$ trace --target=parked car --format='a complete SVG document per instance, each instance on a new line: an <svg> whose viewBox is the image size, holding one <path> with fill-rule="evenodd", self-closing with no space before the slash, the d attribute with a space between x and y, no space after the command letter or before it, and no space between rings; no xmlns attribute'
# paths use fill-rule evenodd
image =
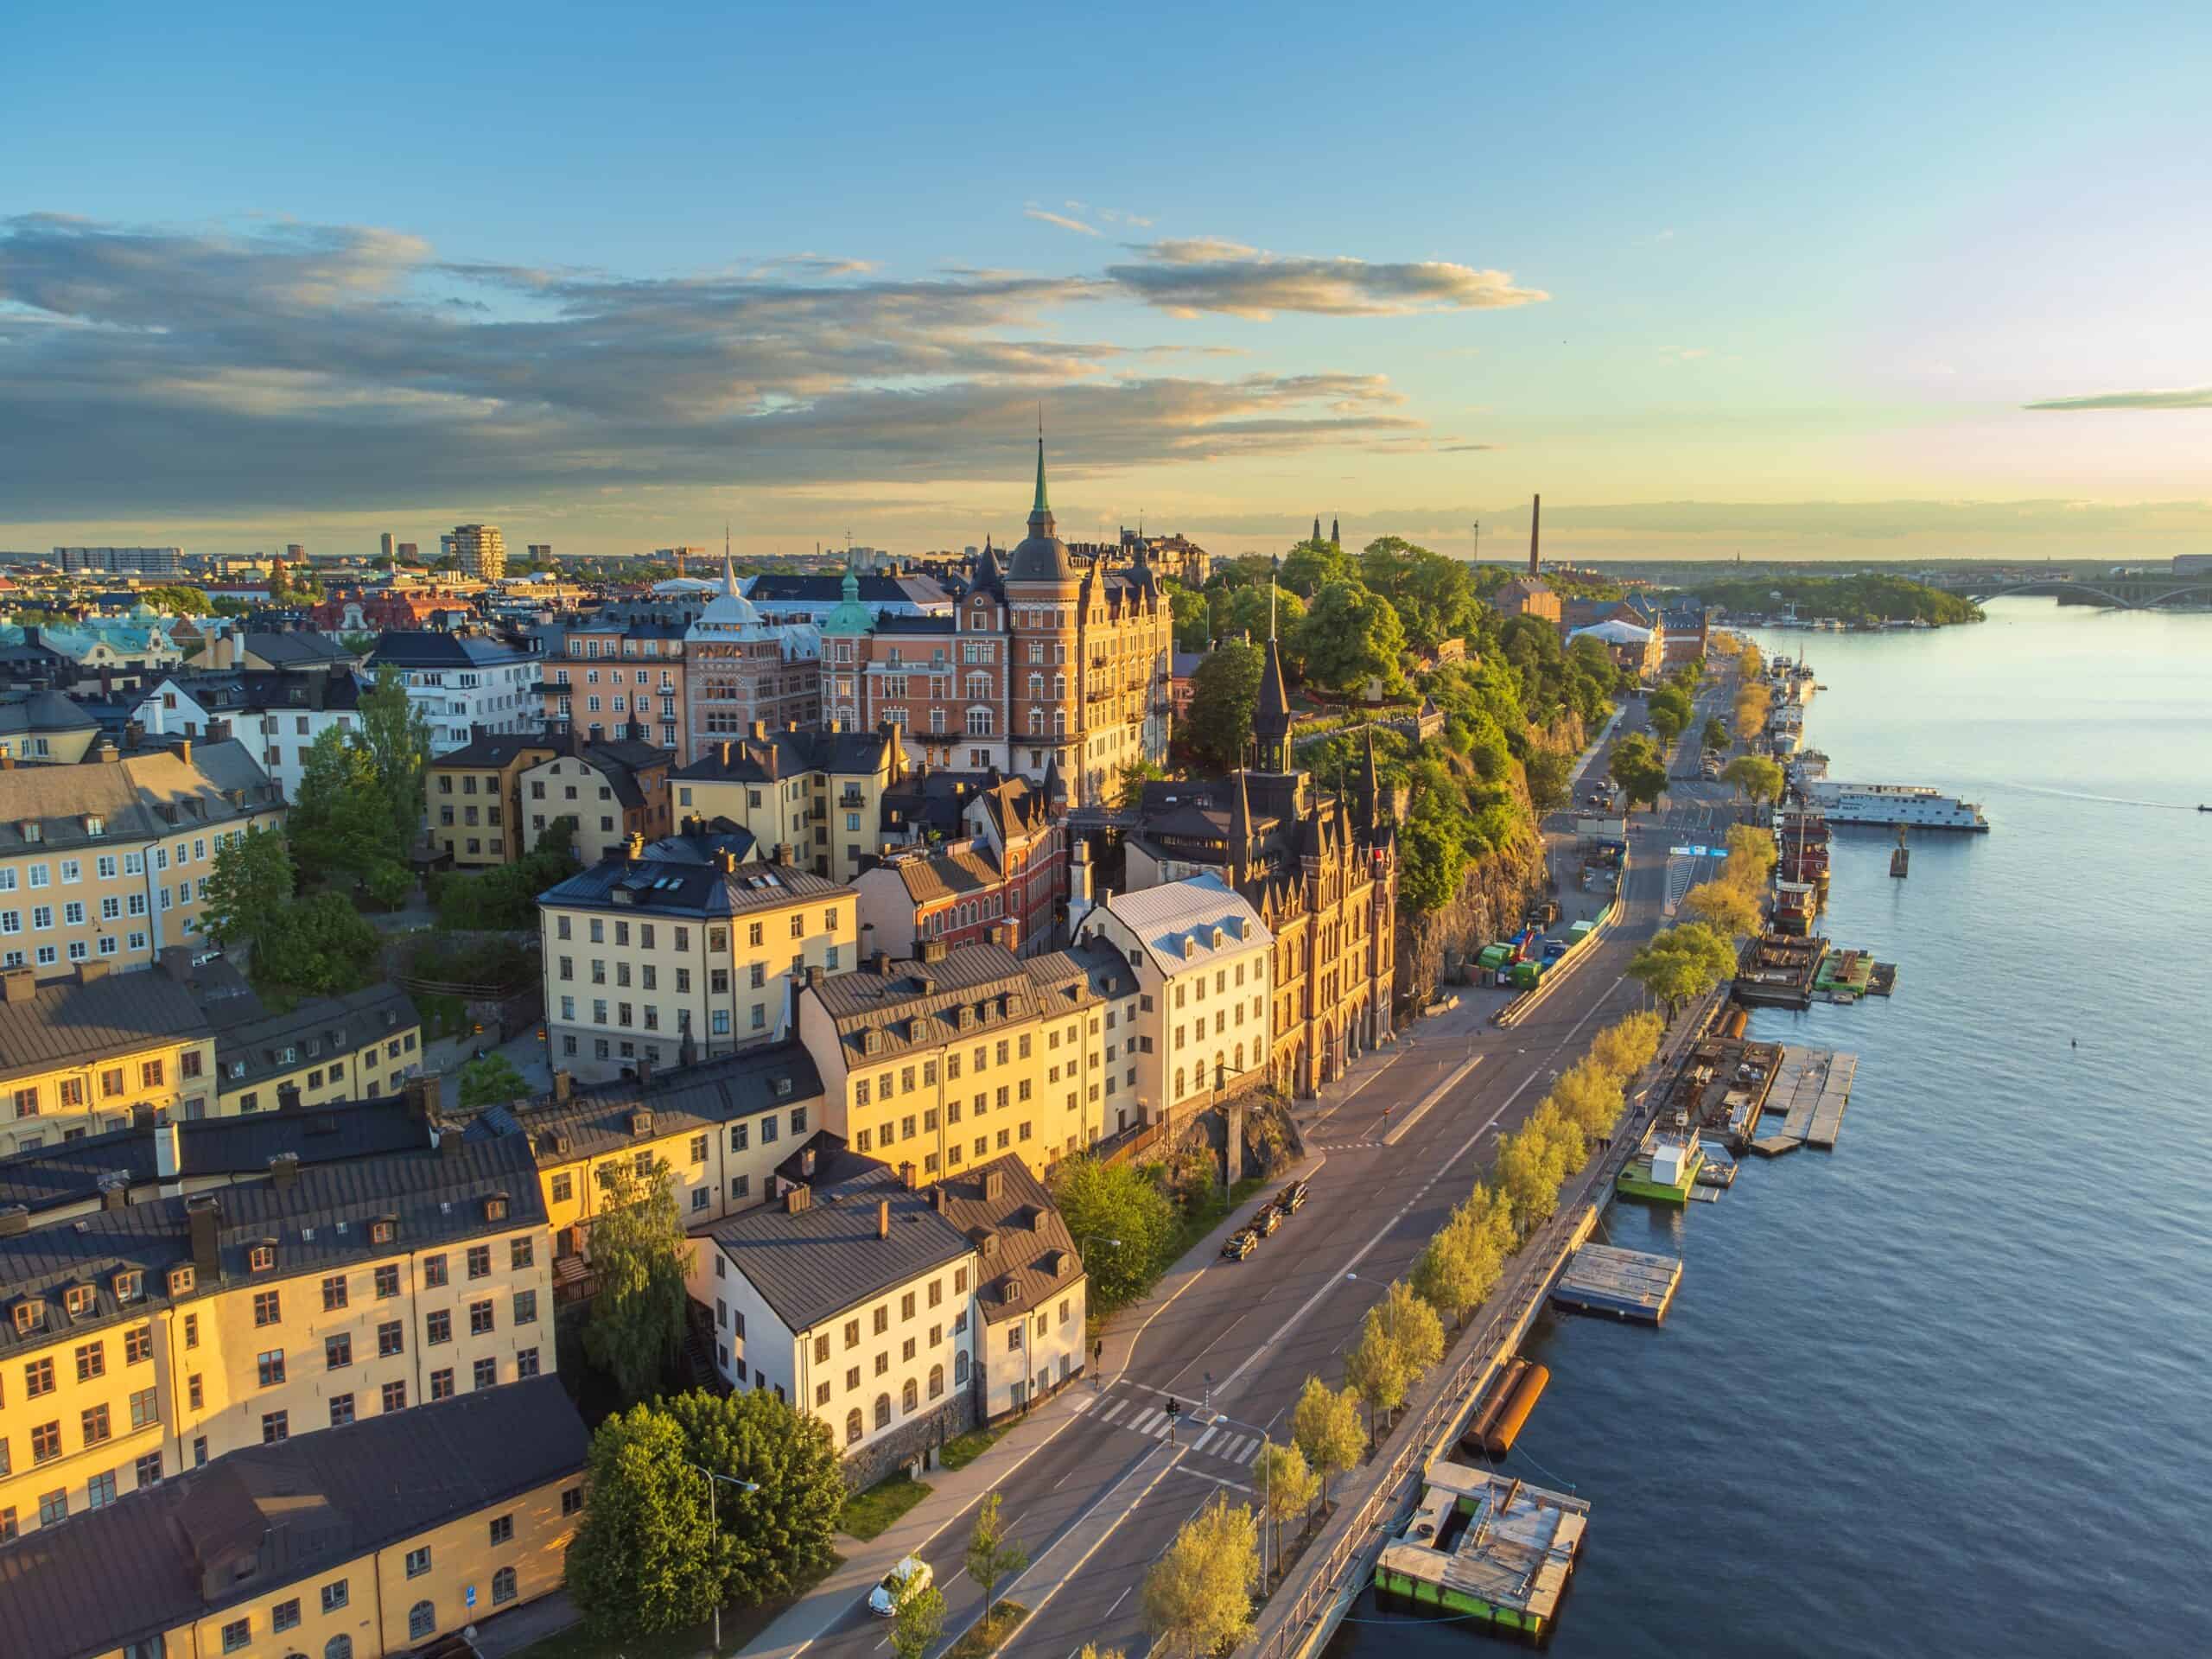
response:
<svg viewBox="0 0 2212 1659"><path fill-rule="evenodd" d="M1284 1188L1275 1200L1276 1207L1286 1214L1294 1213L1308 1200L1308 1184L1305 1179L1293 1181Z"/></svg>
<svg viewBox="0 0 2212 1659"><path fill-rule="evenodd" d="M872 1614L887 1618L895 1616L906 1603L929 1588L933 1580L933 1571L926 1562L911 1555L896 1563L870 1594L868 1605Z"/></svg>
<svg viewBox="0 0 2212 1659"><path fill-rule="evenodd" d="M1261 1236L1271 1235L1280 1225L1284 1213L1271 1203L1255 1215L1250 1225Z"/></svg>
<svg viewBox="0 0 2212 1659"><path fill-rule="evenodd" d="M1257 1249L1258 1236L1248 1229L1233 1233L1223 1244L1221 1254L1224 1258L1241 1261L1248 1257Z"/></svg>

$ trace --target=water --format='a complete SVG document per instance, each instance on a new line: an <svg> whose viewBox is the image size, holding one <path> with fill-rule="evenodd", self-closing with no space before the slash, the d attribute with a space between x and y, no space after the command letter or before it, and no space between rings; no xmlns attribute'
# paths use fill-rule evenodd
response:
<svg viewBox="0 0 2212 1659"><path fill-rule="evenodd" d="M1915 840L1910 879L1888 877L1886 834L1838 831L1827 934L1901 965L1893 1001L1756 1016L1754 1035L1857 1052L1860 1065L1838 1149L1750 1164L1721 1203L1677 1212L1618 1205L1607 1217L1611 1243L1681 1255L1687 1274L1668 1323L1658 1331L1548 1315L1528 1349L1554 1376L1507 1469L1592 1500L1591 1539L1548 1651L1555 1656L2174 1655L2212 1653L2212 817L2193 808L2212 799L2212 616L2109 614L2021 599L1994 603L1984 626L1903 636L1796 636L1823 684L1807 723L1837 779L1927 784L1981 802L1993 827L1987 837ZM1467 1626L1393 1618L1365 1596L1330 1659L1445 1659L1495 1642Z"/></svg>

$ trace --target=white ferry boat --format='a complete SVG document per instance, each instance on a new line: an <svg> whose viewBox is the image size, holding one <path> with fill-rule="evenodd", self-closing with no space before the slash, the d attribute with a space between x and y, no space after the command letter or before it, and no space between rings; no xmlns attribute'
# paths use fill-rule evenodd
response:
<svg viewBox="0 0 2212 1659"><path fill-rule="evenodd" d="M1830 823L1953 830L1971 832L1986 832L1990 826L1980 806L1923 786L1844 783L1821 779L1810 781L1805 791L1809 801L1819 806Z"/></svg>

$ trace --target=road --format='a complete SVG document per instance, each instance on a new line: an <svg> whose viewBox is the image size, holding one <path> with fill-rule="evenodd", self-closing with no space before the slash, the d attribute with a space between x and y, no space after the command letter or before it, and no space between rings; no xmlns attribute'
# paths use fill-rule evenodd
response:
<svg viewBox="0 0 2212 1659"><path fill-rule="evenodd" d="M1108 1378L1090 1406L1001 1482L1004 1518L1033 1555L1028 1573L997 1592L1026 1605L1031 1614L1004 1650L1010 1659L1065 1659L1088 1642L1139 1657L1151 1647L1139 1616L1137 1586L1185 1518L1220 1491L1251 1499L1250 1463L1262 1436L1285 1437L1289 1410L1309 1374L1339 1386L1344 1351L1393 1279L1403 1274L1489 1163L1497 1138L1520 1123L1602 1026L1646 1001L1622 975L1630 955L1660 925L1669 847L1679 830L1710 817L1711 804L1687 799L1662 822L1635 823L1621 918L1521 1025L1501 1030L1489 1022L1499 998L1481 995L1401 1034L1389 1062L1301 1125L1314 1168L1309 1203L1244 1262L1217 1262L1192 1277L1141 1332L1124 1370ZM948 1644L981 1615L982 1593L961 1572L969 1520L961 1516L924 1550L948 1602ZM810 1659L878 1659L888 1650L887 1629L856 1606L809 1648ZM1163 1407L1172 1395L1185 1408L1172 1444ZM1642 728L1642 704L1629 703L1620 729Z"/></svg>

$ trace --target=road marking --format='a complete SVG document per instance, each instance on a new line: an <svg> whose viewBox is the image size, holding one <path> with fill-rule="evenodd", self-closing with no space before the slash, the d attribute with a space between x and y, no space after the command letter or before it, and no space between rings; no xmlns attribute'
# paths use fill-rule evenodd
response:
<svg viewBox="0 0 2212 1659"><path fill-rule="evenodd" d="M1414 1126L1422 1116L1473 1069L1481 1064L1484 1056L1478 1054L1469 1059L1448 1076L1409 1110L1397 1126L1382 1137L1382 1144L1393 1146Z"/></svg>
<svg viewBox="0 0 2212 1659"><path fill-rule="evenodd" d="M1193 1454L1205 1451L1205 1447L1220 1432L1217 1427L1208 1428L1205 1432L1193 1445L1192 1448Z"/></svg>
<svg viewBox="0 0 2212 1659"><path fill-rule="evenodd" d="M1110 1407L1103 1414L1102 1421L1108 1423L1112 1423L1131 1402L1127 1398L1117 1397Z"/></svg>
<svg viewBox="0 0 2212 1659"><path fill-rule="evenodd" d="M1155 1408L1146 1408L1132 1418L1126 1426L1132 1430L1142 1433L1149 1433L1164 1414Z"/></svg>

